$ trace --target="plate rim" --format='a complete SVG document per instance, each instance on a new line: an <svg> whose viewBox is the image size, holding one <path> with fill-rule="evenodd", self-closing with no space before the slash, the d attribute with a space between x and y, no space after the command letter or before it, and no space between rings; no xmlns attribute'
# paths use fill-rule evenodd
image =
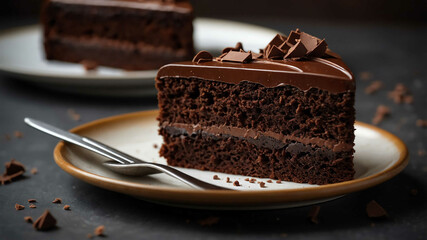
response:
<svg viewBox="0 0 427 240"><path fill-rule="evenodd" d="M203 205L208 204L234 206L249 205L253 206L260 205L286 203L327 198L346 194L366 189L375 186L392 178L402 171L408 165L409 159L409 154L407 146L403 141L393 134L378 127L362 122L356 121L355 124L375 131L384 136L394 144L400 153L399 159L393 164L387 168L373 175L358 179L337 183L304 188L272 190L233 191L223 190L210 190L180 189L169 187L157 186L153 186L105 177L88 172L77 167L68 162L64 154L67 144L62 141L58 142L54 149L54 158L57 165L66 172L79 179L96 186L110 190L130 195L135 195L151 200L186 204ZM133 118L141 118L154 117L158 115L158 109L122 114L108 117L89 122L78 126L70 130L70 132L77 133L101 125Z"/></svg>

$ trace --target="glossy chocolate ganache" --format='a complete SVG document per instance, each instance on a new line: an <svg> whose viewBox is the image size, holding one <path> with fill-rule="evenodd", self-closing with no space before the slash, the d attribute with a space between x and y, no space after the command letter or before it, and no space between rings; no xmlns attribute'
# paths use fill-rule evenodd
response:
<svg viewBox="0 0 427 240"><path fill-rule="evenodd" d="M267 88L293 87L306 92L316 89L332 96L336 95L345 100L345 104L350 106L353 112L355 83L354 78L350 70L342 61L340 56L331 51L325 41L297 29L290 32L289 36L277 34L264 49L260 49L259 53L244 50L242 44L238 43L235 47L229 47L224 49L219 57L214 57L206 51L199 52L192 61L169 64L159 69L157 79L175 78L196 79L225 83L234 85L244 82L259 84ZM295 133L283 134L279 132L253 129L222 124L217 124L206 126L202 124L167 120L160 123L160 128L175 136L182 135L193 135L199 133L208 134L212 136L231 136L250 140L255 143L275 148L280 148L289 144L300 143L328 149L333 153L352 151L354 136L351 132L349 138L341 132L353 131L354 116L348 111L349 116L345 115L346 123L337 123L339 129L334 137L312 136L306 135L303 131ZM330 129L325 129L326 133ZM273 144L263 144L268 142Z"/></svg>

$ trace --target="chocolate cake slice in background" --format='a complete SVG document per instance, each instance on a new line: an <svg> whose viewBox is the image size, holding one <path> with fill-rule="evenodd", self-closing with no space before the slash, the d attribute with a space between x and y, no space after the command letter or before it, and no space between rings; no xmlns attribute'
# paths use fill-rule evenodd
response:
<svg viewBox="0 0 427 240"><path fill-rule="evenodd" d="M193 11L191 5L186 1L138 0L45 0L42 11L42 22L44 29L44 44L46 59L78 63L83 61L87 63L131 70L155 69L172 62L190 60L194 54L192 34Z"/></svg>
<svg viewBox="0 0 427 240"><path fill-rule="evenodd" d="M161 156L165 157L169 165L257 177L270 178L303 183L324 184L340 182L352 179L354 175L353 158L355 112L354 108L355 86L353 75L337 54L330 51L325 41L297 30L291 32L289 36L277 35L260 54L244 51L239 43L235 48L225 48L221 57L213 58L208 52L200 52L192 61L170 64L161 68L156 79L160 112L158 117L160 129L159 133L163 136L164 142L160 151Z"/></svg>

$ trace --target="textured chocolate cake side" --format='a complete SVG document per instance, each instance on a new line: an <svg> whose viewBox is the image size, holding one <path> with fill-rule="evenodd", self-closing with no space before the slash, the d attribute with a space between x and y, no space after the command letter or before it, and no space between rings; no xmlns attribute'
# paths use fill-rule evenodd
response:
<svg viewBox="0 0 427 240"><path fill-rule="evenodd" d="M192 22L193 14L191 5L186 1L172 2L157 1L113 0L45 0L42 11L42 21L44 29L44 44L46 59L74 62L90 61L100 65L133 70L155 69L165 64L178 61L183 61L191 59L194 53L192 36L193 30Z"/></svg>
<svg viewBox="0 0 427 240"><path fill-rule="evenodd" d="M170 165L205 170L315 184L326 184L350 180L354 177L353 159L354 123L355 119L354 100L354 80L352 74L337 56L324 47L324 51L309 56L309 45L303 53L295 54L299 39L282 54L276 52L283 60L272 58L271 49L289 41L293 34L297 33L302 38L310 35L293 30L289 37L278 36L267 47L262 54L246 53L239 47L225 49L221 57L214 59L206 52L199 53L192 61L167 65L160 70L156 82L160 111L158 118L160 125L159 133L163 136L164 142L159 153L165 157ZM320 46L322 41L318 40L315 47Z"/></svg>

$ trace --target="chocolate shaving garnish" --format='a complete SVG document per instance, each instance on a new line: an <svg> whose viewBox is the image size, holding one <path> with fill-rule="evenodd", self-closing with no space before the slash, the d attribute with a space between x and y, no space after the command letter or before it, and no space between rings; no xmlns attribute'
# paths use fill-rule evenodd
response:
<svg viewBox="0 0 427 240"><path fill-rule="evenodd" d="M21 205L17 203L15 205L15 209L17 210L21 210L25 209L25 206Z"/></svg>
<svg viewBox="0 0 427 240"><path fill-rule="evenodd" d="M320 210L320 206L313 206L310 210L308 214L308 217L311 222L315 224L319 224L318 217Z"/></svg>
<svg viewBox="0 0 427 240"><path fill-rule="evenodd" d="M201 51L193 58L192 62L199 63L212 61L213 59L213 57L209 52L205 51Z"/></svg>
<svg viewBox="0 0 427 240"><path fill-rule="evenodd" d="M300 40L307 50L307 54L309 54L317 47L321 40L313 36L303 32L300 35Z"/></svg>
<svg viewBox="0 0 427 240"><path fill-rule="evenodd" d="M31 216L25 216L24 219L26 222L31 223L33 222L33 220Z"/></svg>
<svg viewBox="0 0 427 240"><path fill-rule="evenodd" d="M416 121L416 125L419 127L427 127L427 120L419 119Z"/></svg>
<svg viewBox="0 0 427 240"><path fill-rule="evenodd" d="M30 170L31 174L35 175L36 174L38 173L38 169L34 167L35 168L33 168Z"/></svg>
<svg viewBox="0 0 427 240"><path fill-rule="evenodd" d="M47 210L34 222L33 226L38 230L44 231L47 230L54 228L56 225L56 219L52 216L48 210Z"/></svg>
<svg viewBox="0 0 427 240"><path fill-rule="evenodd" d="M256 179L253 179L253 178L248 181L251 183L255 183L256 181Z"/></svg>
<svg viewBox="0 0 427 240"><path fill-rule="evenodd" d="M233 185L236 186L241 186L239 182L237 181L238 180L234 181Z"/></svg>
<svg viewBox="0 0 427 240"><path fill-rule="evenodd" d="M281 59L285 56L285 52L280 49L276 46L274 45L267 54L266 57L269 59Z"/></svg>
<svg viewBox="0 0 427 240"><path fill-rule="evenodd" d="M297 43L296 39L300 39L300 32L298 28L296 31L292 30L286 40L286 41L289 45L293 45Z"/></svg>
<svg viewBox="0 0 427 240"><path fill-rule="evenodd" d="M252 59L254 60L255 59L262 58L263 56L263 54L261 53L256 53L249 51L251 54Z"/></svg>
<svg viewBox="0 0 427 240"><path fill-rule="evenodd" d="M324 57L329 58L327 57L331 58L334 58L341 59L341 56L333 52L328 48L327 48L323 56Z"/></svg>
<svg viewBox="0 0 427 240"><path fill-rule="evenodd" d="M94 231L94 234L97 236L103 236L104 234L105 226L103 225L98 226Z"/></svg>
<svg viewBox="0 0 427 240"><path fill-rule="evenodd" d="M57 203L58 204L62 203L62 199L60 198L56 198L51 202L53 203Z"/></svg>
<svg viewBox="0 0 427 240"><path fill-rule="evenodd" d="M265 183L263 182L259 182L259 184L261 188L265 188Z"/></svg>
<svg viewBox="0 0 427 240"><path fill-rule="evenodd" d="M6 183L7 182L11 182L13 179L23 175L25 171L25 168L23 164L19 162L14 159L12 159L11 162L7 162L5 165L6 171L5 169L5 173L1 176L0 177L0 182L2 185Z"/></svg>
<svg viewBox="0 0 427 240"><path fill-rule="evenodd" d="M29 203L33 203L38 201L35 199L29 199L27 200Z"/></svg>
<svg viewBox="0 0 427 240"><path fill-rule="evenodd" d="M300 40L297 40L297 42L294 46L290 48L284 58L284 59L289 58L294 58L292 59L300 58L304 57L307 52L307 50Z"/></svg>
<svg viewBox="0 0 427 240"><path fill-rule="evenodd" d="M365 88L364 92L367 94L372 94L376 92L383 87L383 83L380 81L373 81L369 86Z"/></svg>
<svg viewBox="0 0 427 240"><path fill-rule="evenodd" d="M390 114L390 109L387 107L383 105L379 105L377 108L376 113L372 121L372 123L376 125L383 121L384 118Z"/></svg>
<svg viewBox="0 0 427 240"><path fill-rule="evenodd" d="M321 40L317 45L311 52L310 52L306 54L310 57L323 57L327 49L327 44L325 40Z"/></svg>
<svg viewBox="0 0 427 240"><path fill-rule="evenodd" d="M70 205L64 205L63 209L66 210L70 210Z"/></svg>
<svg viewBox="0 0 427 240"><path fill-rule="evenodd" d="M31 205L30 203L29 208L36 208L36 205L32 204Z"/></svg>
<svg viewBox="0 0 427 240"><path fill-rule="evenodd" d="M219 180L221 179L217 176L219 175L214 175L213 178L215 180Z"/></svg>
<svg viewBox="0 0 427 240"><path fill-rule="evenodd" d="M373 218L379 218L386 217L387 215L387 213L384 208L379 205L375 200L373 200L367 204L366 209L366 210L368 217Z"/></svg>
<svg viewBox="0 0 427 240"><path fill-rule="evenodd" d="M223 55L224 53L228 53L230 51L242 51L244 52L242 43L240 42L238 42L234 48L232 47L227 47L222 50Z"/></svg>
<svg viewBox="0 0 427 240"><path fill-rule="evenodd" d="M408 88L405 88L407 87L400 83L396 85L394 90L388 93L388 97L392 99L396 103L412 103L413 101L413 97L410 93Z"/></svg>
<svg viewBox="0 0 427 240"><path fill-rule="evenodd" d="M227 176L226 181L227 183L231 183L229 176L228 178Z"/></svg>
<svg viewBox="0 0 427 240"><path fill-rule="evenodd" d="M224 61L233 62L244 63L249 62L251 59L252 61L251 55L250 53L233 51L230 51L220 60Z"/></svg>
<svg viewBox="0 0 427 240"><path fill-rule="evenodd" d="M199 225L204 226L211 226L218 223L220 219L219 217L207 217L209 218L202 219L198 221L197 221Z"/></svg>

